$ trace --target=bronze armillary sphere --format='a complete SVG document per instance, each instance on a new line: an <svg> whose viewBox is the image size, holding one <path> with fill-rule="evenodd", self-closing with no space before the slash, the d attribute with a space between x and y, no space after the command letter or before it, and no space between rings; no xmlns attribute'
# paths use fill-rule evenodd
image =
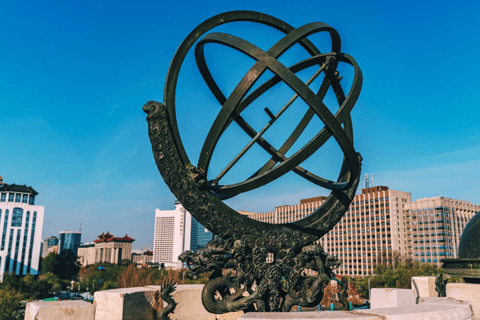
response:
<svg viewBox="0 0 480 320"><path fill-rule="evenodd" d="M275 311L279 309L272 300L281 299L284 306L287 299L277 292L272 283L290 275L286 268L297 268L293 257L303 253L308 261L314 261L316 249L304 248L325 234L340 220L353 198L359 182L361 158L353 146L353 135L350 113L360 93L362 82L362 74L355 60L347 54L341 53L340 37L336 30L321 22L310 23L296 29L281 20L262 13L247 11L234 11L217 15L207 20L194 29L181 44L173 58L166 79L163 104L151 100L144 106L149 126L149 134L155 159L159 170L169 188L186 209L202 224L220 237L208 246L214 253L219 251L235 256L235 250L247 250L254 261L234 261L238 268L237 280L242 275L247 284L261 281L270 274L269 285L259 286L261 292L251 299L233 307L226 307L228 311L250 308L253 302L257 310ZM252 220L240 214L225 204L223 200L267 184L291 171L316 184L332 191L323 205L308 217L296 222L285 224L270 224ZM203 78L220 105L219 112L208 134L196 166L192 165L183 146L177 125L175 100L178 75L187 54L194 45L196 63ZM206 62L204 47L211 43L221 44L240 51L257 61L227 98L213 79ZM272 120L258 133L244 119L241 113L261 95L281 81L285 82L296 94L275 116L269 109L264 108ZM233 122L240 126L252 139L237 157L213 180L206 179L213 152L220 137ZM282 32L286 35L267 51L233 35L217 32L207 33L219 25L238 21L245 21L263 24ZM344 160L337 181L331 181L320 177L299 166L333 136L344 153ZM278 150L262 138L262 134L272 125L298 96L310 107L287 140ZM255 143L269 153L271 159L254 174L243 182L227 185L221 185L221 179L243 154ZM326 126L303 147L290 157L284 156L299 137L314 116L319 117ZM312 56L291 66L284 65L276 59L297 43ZM353 83L346 97L340 83L340 78L336 70L339 63L346 63L354 67ZM319 32L327 32L331 39L331 52L322 54L306 37ZM333 115L322 101L330 87L333 91L340 106L337 113ZM306 84L295 73L317 65L318 70ZM266 70L270 71L275 75L246 95ZM317 93L311 90L309 84L323 72L324 78ZM267 253L273 253L275 262L267 265L263 260ZM227 311L217 310L210 306L210 312L222 313ZM238 296L230 300L238 302L243 298ZM194 259L183 256L184 261ZM265 307L259 300L268 302ZM204 295L204 303L208 309L206 299ZM295 285L300 286L297 278Z"/></svg>

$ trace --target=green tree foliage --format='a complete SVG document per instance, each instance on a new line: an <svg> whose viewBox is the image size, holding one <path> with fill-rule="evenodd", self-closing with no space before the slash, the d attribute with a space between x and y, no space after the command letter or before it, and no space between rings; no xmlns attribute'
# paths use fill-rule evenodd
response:
<svg viewBox="0 0 480 320"><path fill-rule="evenodd" d="M51 253L46 256L41 265L41 269L46 273L51 273L57 276L62 279L67 280L72 280L76 279L80 268L77 262L77 259L74 253L70 250L64 250L61 254Z"/></svg>
<svg viewBox="0 0 480 320"><path fill-rule="evenodd" d="M14 289L0 289L0 319L5 320L19 320L24 318L24 313L25 307L23 303L22 304L23 297L21 293Z"/></svg>
<svg viewBox="0 0 480 320"><path fill-rule="evenodd" d="M41 263L41 270L46 273L55 273L56 271L57 262L58 258L58 254L54 252L51 252L45 257Z"/></svg>
<svg viewBox="0 0 480 320"><path fill-rule="evenodd" d="M368 282L370 278L370 288L400 288L411 289L411 278L417 276L435 276L443 270L431 264L421 263L417 261L408 260L402 262L398 261L395 264L391 263L388 265L382 264L375 266L373 273L375 276L372 275L364 277L360 277L353 279L355 288L359 293L365 297L368 297Z"/></svg>

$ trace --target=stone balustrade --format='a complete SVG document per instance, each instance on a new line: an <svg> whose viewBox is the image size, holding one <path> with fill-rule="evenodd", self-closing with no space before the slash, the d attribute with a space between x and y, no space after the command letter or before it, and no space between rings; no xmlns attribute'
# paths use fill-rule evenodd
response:
<svg viewBox="0 0 480 320"><path fill-rule="evenodd" d="M430 297L436 295L432 290L433 282L427 277L415 277L413 289L404 289L376 288L372 289L371 309L347 311L302 312L280 313L248 313L238 312L220 315L211 314L204 309L201 299L202 285L178 285L173 294L173 298L178 304L173 314L169 314L172 320L231 320L304 319L350 319L373 320L442 319L470 320L475 318L471 311L480 313L480 285L468 284L447 284L447 298ZM33 302L27 304L25 320L151 320L155 320L160 309L158 303L160 286L147 286L141 287L108 290L96 292L94 296L94 304L78 301Z"/></svg>

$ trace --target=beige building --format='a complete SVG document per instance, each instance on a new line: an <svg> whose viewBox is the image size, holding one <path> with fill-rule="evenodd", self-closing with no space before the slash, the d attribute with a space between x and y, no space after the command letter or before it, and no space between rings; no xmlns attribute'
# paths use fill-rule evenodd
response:
<svg viewBox="0 0 480 320"><path fill-rule="evenodd" d="M58 245L54 245L50 247L47 250L47 255L53 252L54 253L58 254L59 250L59 246Z"/></svg>
<svg viewBox="0 0 480 320"><path fill-rule="evenodd" d="M409 255L407 232L407 221L405 215L405 205L411 201L411 195L407 192L392 190L384 186L363 188L361 194L355 196L347 212L331 231L319 240L325 251L338 257L343 262L337 273L345 275L364 275L372 273L375 265L379 263L391 261L395 251L404 256ZM324 203L327 197L321 196L313 198L302 199L298 205L287 205L276 207L274 212L256 213L249 214L250 218L269 223L287 223L296 221L311 214Z"/></svg>
<svg viewBox="0 0 480 320"><path fill-rule="evenodd" d="M447 258L456 258L461 235L466 225L476 212L480 211L480 205L476 205L469 202L438 196L437 197L425 198L407 204L407 219L410 230L409 236L411 240L411 257L415 260L422 262L433 263L441 267L440 259Z"/></svg>
<svg viewBox="0 0 480 320"><path fill-rule="evenodd" d="M356 195L349 208L338 224L323 237L319 241L325 250L341 259L343 263L337 272L346 275L364 275L372 273L375 265L383 262L390 263L397 258L411 258L420 262L441 265L440 258L456 258L461 235L466 225L476 212L480 211L480 206L464 201L437 196L438 197L426 198L411 202L411 194L407 192L392 190L385 186L363 188L361 194ZM244 212L239 211L253 219L265 222L282 224L296 221L311 214L324 203L327 197L321 196L300 200L300 204L279 206L273 211L264 213Z"/></svg>
<svg viewBox="0 0 480 320"><path fill-rule="evenodd" d="M153 261L153 251L144 251L146 252L138 253L132 253L132 263L139 264L143 264L148 263Z"/></svg>
<svg viewBox="0 0 480 320"><path fill-rule="evenodd" d="M80 246L77 255L79 263L84 266L92 264L106 262L106 263L119 264L123 261L131 262L132 244L135 240L127 235L120 238L114 236L107 231L107 234L103 233L97 239L93 241L94 245L90 244Z"/></svg>
<svg viewBox="0 0 480 320"><path fill-rule="evenodd" d="M93 243L88 243L84 245L80 245L77 251L77 260L80 265L85 266L96 263L95 262L95 244Z"/></svg>

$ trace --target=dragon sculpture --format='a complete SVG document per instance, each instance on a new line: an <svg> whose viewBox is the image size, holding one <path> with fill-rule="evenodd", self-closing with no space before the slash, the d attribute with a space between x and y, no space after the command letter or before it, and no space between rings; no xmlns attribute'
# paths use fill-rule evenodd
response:
<svg viewBox="0 0 480 320"><path fill-rule="evenodd" d="M171 295L176 289L176 283L171 279L166 279L160 286L160 294L161 298L164 302L168 303L168 305L159 311L158 314L157 319L160 320L172 320L170 319L169 314L173 312L177 304L173 299Z"/></svg>
<svg viewBox="0 0 480 320"><path fill-rule="evenodd" d="M196 252L186 251L180 255L179 259L189 267L188 278L197 279L201 273L211 272L210 279L205 286L202 293L202 299L204 306L208 311L218 314L242 310L249 312L281 311L288 312L295 305L309 307L318 305L323 298L323 291L333 276L332 270L340 266L340 260L326 253L319 244L314 244L304 247L298 253L290 249L282 250L274 256L272 262L267 262L268 253L267 249L255 247L251 249L241 240L232 241L215 237L207 245L205 249ZM306 275L307 270L313 270L316 275ZM221 270L226 270L228 274L223 274Z"/></svg>

